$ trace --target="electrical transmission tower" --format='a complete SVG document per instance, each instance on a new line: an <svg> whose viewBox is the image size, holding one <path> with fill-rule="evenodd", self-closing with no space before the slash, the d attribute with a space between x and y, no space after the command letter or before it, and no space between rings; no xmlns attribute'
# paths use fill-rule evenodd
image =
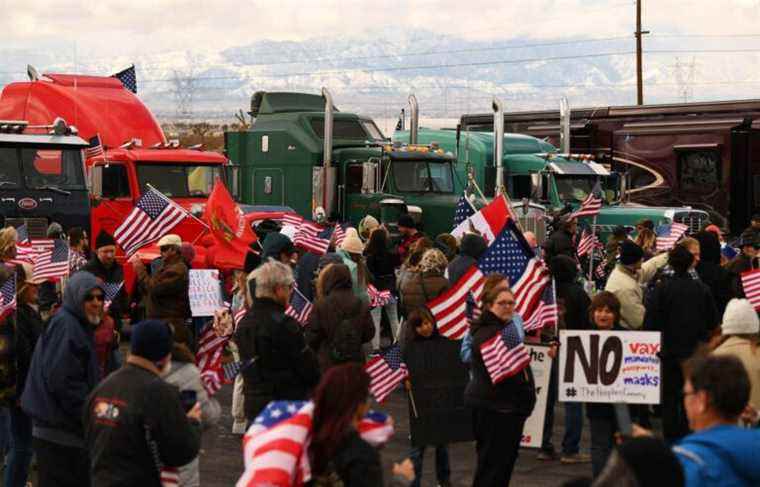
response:
<svg viewBox="0 0 760 487"><path fill-rule="evenodd" d="M688 102L693 95L693 90L692 85L695 78L697 64L693 56L690 63L682 62L677 56L675 64L671 66L674 71L674 76L677 84L678 98L682 99L684 102Z"/></svg>

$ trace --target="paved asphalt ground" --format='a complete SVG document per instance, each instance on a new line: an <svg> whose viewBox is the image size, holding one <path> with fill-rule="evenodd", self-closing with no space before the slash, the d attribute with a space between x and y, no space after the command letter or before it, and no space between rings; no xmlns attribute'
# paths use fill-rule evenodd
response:
<svg viewBox="0 0 760 487"><path fill-rule="evenodd" d="M223 407L223 415L218 425L204 434L200 466L201 470L201 486L206 487L223 487L234 486L243 469L241 446L241 437L231 434L232 419L230 413L232 387L227 385L216 395ZM562 465L559 461L543 462L536 460L536 450L522 449L512 479L511 486L559 486L565 481L578 476L590 476L591 470L590 464L574 465ZM408 437L408 410L403 394L400 390L392 394L380 410L391 414L395 421L396 433L392 440L381 453L386 472L390 472L391 465L408 455L410 449ZM451 484L456 487L471 486L475 462L475 452L474 443L460 443L450 446L450 455L452 471ZM427 449L425 461L422 486L435 487L433 449ZM557 407L557 423L560 427L555 427L554 436L555 447L561 444L562 426L562 407ZM588 452L589 443L587 426L584 425L584 435L582 443L582 450Z"/></svg>

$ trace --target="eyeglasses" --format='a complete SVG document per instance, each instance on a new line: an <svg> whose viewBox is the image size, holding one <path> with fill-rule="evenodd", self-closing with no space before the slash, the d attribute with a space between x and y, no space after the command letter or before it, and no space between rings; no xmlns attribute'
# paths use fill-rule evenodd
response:
<svg viewBox="0 0 760 487"><path fill-rule="evenodd" d="M508 300L510 301L496 301L495 304L501 306L513 306L517 303L513 300Z"/></svg>
<svg viewBox="0 0 760 487"><path fill-rule="evenodd" d="M89 302L95 300L102 302L104 301L104 295L102 294L88 294L84 299L84 301Z"/></svg>

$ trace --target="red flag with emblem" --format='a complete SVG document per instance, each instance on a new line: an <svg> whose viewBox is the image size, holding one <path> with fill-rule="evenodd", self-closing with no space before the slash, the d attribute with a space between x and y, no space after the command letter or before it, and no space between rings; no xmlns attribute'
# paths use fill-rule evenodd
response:
<svg viewBox="0 0 760 487"><path fill-rule="evenodd" d="M217 178L212 192L208 199L203 218L207 224L215 243L209 250L214 258L214 266L221 269L230 268L242 268L246 255L250 250L250 244L256 241L257 237L245 220L243 212L234 200L221 180Z"/></svg>

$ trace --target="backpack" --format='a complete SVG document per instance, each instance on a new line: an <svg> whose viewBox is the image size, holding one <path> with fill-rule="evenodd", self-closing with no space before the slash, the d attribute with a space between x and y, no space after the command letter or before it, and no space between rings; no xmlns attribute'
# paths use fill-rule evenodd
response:
<svg viewBox="0 0 760 487"><path fill-rule="evenodd" d="M359 300L359 304L354 311L344 316L335 328L329 343L329 356L331 361L335 364L350 362L364 362L364 356L362 350L362 337L361 331L354 318L358 316L362 302Z"/></svg>

